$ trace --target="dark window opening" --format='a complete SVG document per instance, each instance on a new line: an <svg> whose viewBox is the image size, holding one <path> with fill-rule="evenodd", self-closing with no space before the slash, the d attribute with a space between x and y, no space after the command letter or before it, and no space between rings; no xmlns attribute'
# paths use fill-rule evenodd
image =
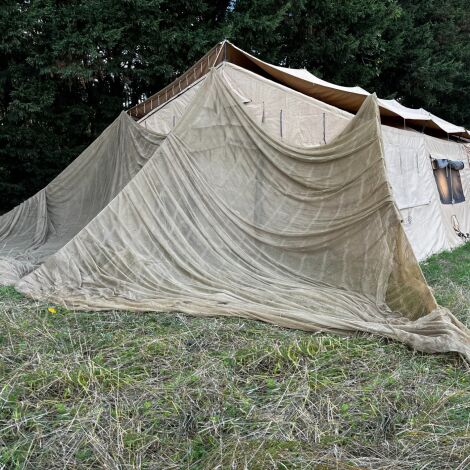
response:
<svg viewBox="0 0 470 470"><path fill-rule="evenodd" d="M442 204L454 204L464 202L465 198L460 175L460 171L463 167L463 162L457 161L453 161L442 159L433 160L433 167L434 175L440 198Z"/></svg>

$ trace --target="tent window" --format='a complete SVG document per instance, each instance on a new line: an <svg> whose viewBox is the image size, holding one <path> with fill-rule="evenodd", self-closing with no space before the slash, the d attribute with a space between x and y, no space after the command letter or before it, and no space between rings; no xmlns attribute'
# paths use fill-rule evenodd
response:
<svg viewBox="0 0 470 470"><path fill-rule="evenodd" d="M460 171L463 167L463 162L457 161L453 161L442 159L433 160L433 167L434 175L441 201L442 204L454 204L464 202L465 198L460 175Z"/></svg>

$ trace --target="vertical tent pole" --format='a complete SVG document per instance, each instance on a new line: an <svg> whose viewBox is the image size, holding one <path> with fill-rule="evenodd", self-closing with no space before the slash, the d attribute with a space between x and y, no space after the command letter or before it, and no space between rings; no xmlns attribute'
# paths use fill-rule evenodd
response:
<svg viewBox="0 0 470 470"><path fill-rule="evenodd" d="M323 138L325 145L326 143L326 115L327 114L323 113Z"/></svg>
<svg viewBox="0 0 470 470"><path fill-rule="evenodd" d="M454 196L452 184L452 168L448 165L449 166L445 168L447 169L448 167L449 171L450 188L451 196L451 201L453 205L454 203Z"/></svg>
<svg viewBox="0 0 470 470"><path fill-rule="evenodd" d="M219 57L221 50L222 52L223 45L222 43L221 47L219 47L215 58L213 63L213 67L215 67L217 65L217 61Z"/></svg>

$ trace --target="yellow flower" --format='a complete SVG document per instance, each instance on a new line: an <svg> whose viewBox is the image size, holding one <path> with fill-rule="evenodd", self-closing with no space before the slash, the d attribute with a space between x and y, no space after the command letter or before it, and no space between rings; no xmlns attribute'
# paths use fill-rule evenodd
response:
<svg viewBox="0 0 470 470"><path fill-rule="evenodd" d="M52 314L56 314L57 312L57 310L53 307L49 307L48 309L48 313L49 312Z"/></svg>

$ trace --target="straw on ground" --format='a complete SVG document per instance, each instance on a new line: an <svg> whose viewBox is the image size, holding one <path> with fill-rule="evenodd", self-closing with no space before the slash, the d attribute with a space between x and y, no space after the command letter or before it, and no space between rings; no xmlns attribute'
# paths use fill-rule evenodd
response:
<svg viewBox="0 0 470 470"><path fill-rule="evenodd" d="M364 335L346 338L287 330L253 321L218 318L211 319L195 318L176 313L85 312L77 313L27 300L12 289L2 288L0 304L0 468L60 469L65 468L246 469L470 469L470 375L466 365L458 356L446 355L433 356L414 352L403 345ZM422 266L440 302L452 309L467 326L470 322L470 245L433 258Z"/></svg>

